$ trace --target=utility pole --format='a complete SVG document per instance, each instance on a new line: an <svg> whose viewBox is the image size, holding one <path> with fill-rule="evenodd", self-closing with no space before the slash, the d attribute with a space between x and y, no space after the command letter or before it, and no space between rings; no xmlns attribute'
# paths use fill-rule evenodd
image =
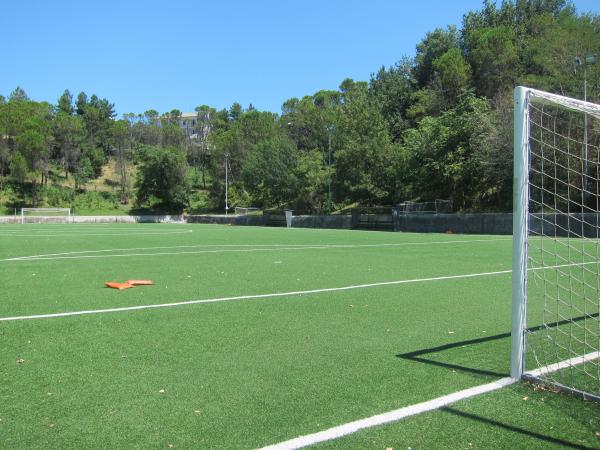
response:
<svg viewBox="0 0 600 450"><path fill-rule="evenodd" d="M328 206L327 208L328 214L331 214L332 197L331 190L331 141L332 137L333 125L329 124L325 126L328 133Z"/></svg>
<svg viewBox="0 0 600 450"><path fill-rule="evenodd" d="M225 153L225 213L227 216L229 207L228 206L228 169L229 163L228 161L229 157L229 153Z"/></svg>

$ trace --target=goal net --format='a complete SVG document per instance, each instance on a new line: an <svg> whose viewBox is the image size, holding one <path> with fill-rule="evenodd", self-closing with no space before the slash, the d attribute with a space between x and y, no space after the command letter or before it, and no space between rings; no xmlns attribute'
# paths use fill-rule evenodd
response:
<svg viewBox="0 0 600 450"><path fill-rule="evenodd" d="M258 214L261 212L259 208L253 207L235 207L234 211L236 216L237 215L243 215Z"/></svg>
<svg viewBox="0 0 600 450"><path fill-rule="evenodd" d="M600 401L600 117L600 106L593 104L535 90L520 87L515 90L515 152L513 266L513 315L511 375L516 378L527 378Z"/></svg>
<svg viewBox="0 0 600 450"><path fill-rule="evenodd" d="M32 223L68 223L72 222L71 208L21 208L21 224Z"/></svg>

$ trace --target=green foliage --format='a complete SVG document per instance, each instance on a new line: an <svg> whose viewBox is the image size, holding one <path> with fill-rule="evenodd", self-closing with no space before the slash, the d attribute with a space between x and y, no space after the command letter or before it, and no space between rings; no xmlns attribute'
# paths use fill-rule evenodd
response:
<svg viewBox="0 0 600 450"><path fill-rule="evenodd" d="M58 100L57 107L58 111L70 115L75 112L73 105L73 96L67 88Z"/></svg>
<svg viewBox="0 0 600 450"><path fill-rule="evenodd" d="M417 128L408 130L404 135L403 146L407 158L408 170L405 176L406 183L410 185L410 191L412 199L431 200L438 198L453 200L455 208L465 210L472 208L481 192L481 170L478 159L473 158L474 148L474 134L481 122L488 121L489 107L485 99L468 96L457 107L437 117L426 117L421 120Z"/></svg>
<svg viewBox="0 0 600 450"><path fill-rule="evenodd" d="M92 177L94 173L92 165L89 158L83 157L79 164L79 165L74 175L75 182L76 184L76 188L79 188L87 183Z"/></svg>
<svg viewBox="0 0 600 450"><path fill-rule="evenodd" d="M381 113L388 123L392 140L396 142L400 140L401 135L403 131L411 126L412 122L409 120L408 111L411 106L414 92L416 88L416 82L413 76L414 67L412 61L406 58L388 69L382 67L375 76L371 76L370 89L376 100L380 105Z"/></svg>
<svg viewBox="0 0 600 450"><path fill-rule="evenodd" d="M294 147L290 142L273 139L261 142L252 147L246 158L241 174L244 185L249 192L256 206L280 206L288 203L292 200L296 184L296 179L294 172L297 162L297 155Z"/></svg>
<svg viewBox="0 0 600 450"><path fill-rule="evenodd" d="M439 100L442 105L440 109L446 109L456 104L462 95L466 93L470 87L471 75L471 68L462 55L460 49L455 47L451 49L433 61L434 76L433 85Z"/></svg>
<svg viewBox="0 0 600 450"><path fill-rule="evenodd" d="M88 160L92 168L92 176L95 178L99 177L102 173L103 166L107 163L108 159L105 152L101 148L95 147L84 147L82 155L81 161Z"/></svg>
<svg viewBox="0 0 600 450"><path fill-rule="evenodd" d="M458 46L458 34L455 26L449 26L446 30L438 28L432 32L428 33L424 39L417 45L417 53L415 59L415 65L414 72L417 83L420 87L424 87L431 81L434 70L433 64L435 60L451 49Z"/></svg>
<svg viewBox="0 0 600 450"><path fill-rule="evenodd" d="M13 153L10 162L10 171L12 176L16 181L20 183L24 183L26 179L28 173L27 162L25 158L19 151Z"/></svg>
<svg viewBox="0 0 600 450"><path fill-rule="evenodd" d="M182 111L175 109L161 114L152 108L142 114L128 113L118 122L110 101L80 92L75 99L66 89L54 105L30 100L19 86L7 98L0 96L0 184L15 182L35 203L38 186L46 186L53 171L64 173L64 184L72 174L79 189L101 175L109 157L114 160L121 201L128 203L131 192L133 165L141 165L137 202L156 207L183 209L188 203L189 184L198 190L193 207L223 210L225 203L225 159L227 165L229 205L275 206L290 205L299 210L324 211L330 185L334 204L392 204L411 199L451 198L461 210L511 210L511 191L512 104L511 93L516 83L581 98L585 75L589 101L600 100L600 64L575 65L575 56L585 61L587 54L600 55L600 17L595 14L578 15L569 0L485 0L481 9L466 13L460 30L452 26L432 30L417 44L414 58L405 57L389 67L382 66L367 82L344 79L337 90L324 90L283 102L281 116L235 103L228 109L217 110L207 105L198 106L193 137L181 130ZM194 169L194 178L189 178L181 154Z"/></svg>
<svg viewBox="0 0 600 450"><path fill-rule="evenodd" d="M501 92L513 86L520 71L520 65L515 38L514 30L506 25L492 28L485 28L474 32L469 37L470 50L469 57L475 73L475 85L478 94L492 98L497 92Z"/></svg>
<svg viewBox="0 0 600 450"><path fill-rule="evenodd" d="M336 149L334 155L335 174L333 183L336 187L336 200L345 199L356 201L369 205L392 202L392 195L396 187L394 182L398 148L391 141L387 131L388 127L376 103L370 95L366 83L356 83L351 80L345 80L343 88L344 93L342 111L338 127L335 132Z"/></svg>
<svg viewBox="0 0 600 450"><path fill-rule="evenodd" d="M147 149L146 158L139 167L138 179L136 184L137 190L137 202L140 206L146 203L154 197L158 200L160 207L172 208L176 212L182 211L189 204L189 184L187 176L187 164L185 152L174 147L156 147Z"/></svg>
<svg viewBox="0 0 600 450"><path fill-rule="evenodd" d="M310 150L300 154L295 169L295 176L297 184L297 192L293 207L295 211L325 212L327 204L327 192L328 182L333 175L333 170L327 167L323 152L319 150Z"/></svg>

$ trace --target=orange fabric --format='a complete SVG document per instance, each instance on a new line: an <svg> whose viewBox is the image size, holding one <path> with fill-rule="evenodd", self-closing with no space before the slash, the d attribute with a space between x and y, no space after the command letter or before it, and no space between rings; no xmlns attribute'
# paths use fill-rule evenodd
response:
<svg viewBox="0 0 600 450"><path fill-rule="evenodd" d="M154 284L152 280L129 280L125 283L127 283L134 286L147 285L152 285Z"/></svg>
<svg viewBox="0 0 600 450"><path fill-rule="evenodd" d="M128 283L109 282L105 282L105 284L107 287L121 290L130 288L134 287L134 286Z"/></svg>

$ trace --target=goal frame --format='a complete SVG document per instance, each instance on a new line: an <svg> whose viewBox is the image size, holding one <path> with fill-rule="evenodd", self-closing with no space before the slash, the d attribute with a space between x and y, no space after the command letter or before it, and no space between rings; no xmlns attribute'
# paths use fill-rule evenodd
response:
<svg viewBox="0 0 600 450"><path fill-rule="evenodd" d="M72 223L72 218L73 216L71 208L35 208L23 207L20 211L20 223L25 225L25 216L26 218L25 212L31 211L40 212L66 212L66 223ZM38 217L59 217L57 216L45 216L35 216Z"/></svg>
<svg viewBox="0 0 600 450"><path fill-rule="evenodd" d="M529 107L532 99L542 103L553 104L578 111L584 114L600 119L600 105L524 87L518 85L514 92L514 161L513 184L513 241L512 270L512 319L511 342L511 359L510 376L515 379L536 379L541 370L555 371L561 368L559 363L555 368L542 368L528 373L525 368L526 356L528 277L528 246L530 193L529 189L531 160L530 151L530 138ZM557 385L557 387L583 397L596 400L600 400L596 395L583 392L568 386Z"/></svg>

